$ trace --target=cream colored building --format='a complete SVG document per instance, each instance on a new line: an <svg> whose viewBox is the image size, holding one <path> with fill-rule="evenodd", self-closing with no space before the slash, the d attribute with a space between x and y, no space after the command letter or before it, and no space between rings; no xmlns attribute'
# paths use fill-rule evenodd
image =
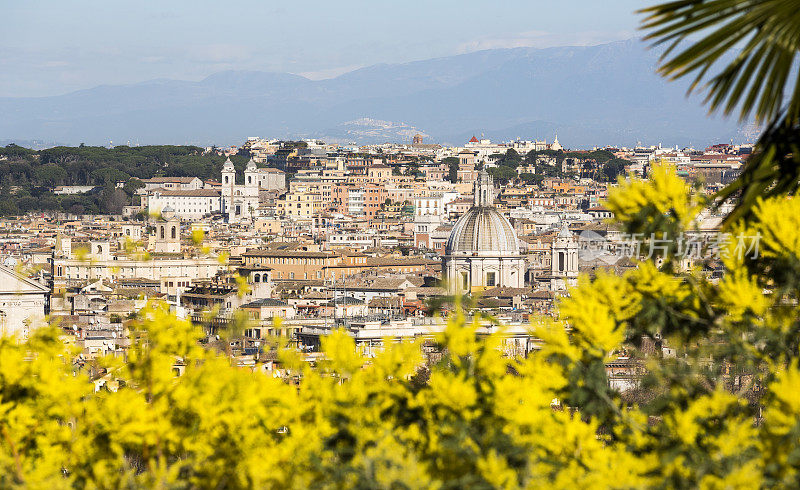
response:
<svg viewBox="0 0 800 490"><path fill-rule="evenodd" d="M187 277L197 279L205 279L213 277L219 271L226 267L215 257L185 258L173 255L167 256L155 255L147 257L142 253L123 254L111 251L111 243L103 241L90 241L88 251L84 246L74 247L68 238L62 238L57 244L53 257L53 294L63 294L67 288L83 285L100 280L115 282L126 279L145 279L160 281L165 278ZM166 247L171 243L171 223L163 223ZM158 245L159 240L153 245Z"/></svg>
<svg viewBox="0 0 800 490"><path fill-rule="evenodd" d="M323 203L322 196L317 192L313 192L302 189L296 191L290 192L277 201L276 212L280 216L296 219L305 219L310 220L323 209Z"/></svg>
<svg viewBox="0 0 800 490"><path fill-rule="evenodd" d="M21 339L27 338L32 329L45 323L45 307L49 293L48 288L4 266L0 266L0 335L16 336Z"/></svg>

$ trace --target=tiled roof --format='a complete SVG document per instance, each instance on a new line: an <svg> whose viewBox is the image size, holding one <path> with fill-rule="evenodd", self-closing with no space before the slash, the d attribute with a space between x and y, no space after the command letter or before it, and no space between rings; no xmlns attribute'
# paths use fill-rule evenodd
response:
<svg viewBox="0 0 800 490"><path fill-rule="evenodd" d="M320 252L313 252L297 250L274 250L252 249L242 254L243 256L254 257L284 257L307 258L333 258L338 255Z"/></svg>
<svg viewBox="0 0 800 490"><path fill-rule="evenodd" d="M289 305L285 302L277 299L269 298L264 298L242 305L241 308L250 308L273 307L281 307Z"/></svg>
<svg viewBox="0 0 800 490"><path fill-rule="evenodd" d="M162 190L157 192L162 196L167 197L220 197L220 191L212 189L197 189L195 190Z"/></svg>
<svg viewBox="0 0 800 490"><path fill-rule="evenodd" d="M142 182L149 183L172 183L176 182L179 183L186 184L190 183L198 177L154 177L149 179L142 179Z"/></svg>

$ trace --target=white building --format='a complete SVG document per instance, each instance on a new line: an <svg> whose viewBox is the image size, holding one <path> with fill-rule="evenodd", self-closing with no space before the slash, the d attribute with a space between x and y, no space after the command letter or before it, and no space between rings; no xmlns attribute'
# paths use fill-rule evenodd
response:
<svg viewBox="0 0 800 490"><path fill-rule="evenodd" d="M220 191L211 189L181 190L167 190L158 188L152 191L147 199L148 213L152 215L156 215L172 213L173 216L186 220L197 219L214 214L220 214L221 208Z"/></svg>
<svg viewBox="0 0 800 490"><path fill-rule="evenodd" d="M332 250L338 248L346 248L358 250L364 250L376 246L378 235L374 233L366 232L348 232L340 231L328 235L324 243L324 250Z"/></svg>
<svg viewBox="0 0 800 490"><path fill-rule="evenodd" d="M365 200L365 192L363 188L350 188L347 193L347 211L350 216L364 216L365 214L364 204Z"/></svg>
<svg viewBox="0 0 800 490"><path fill-rule="evenodd" d="M87 193L95 188L95 186L58 186L53 189L53 194L58 195L71 195Z"/></svg>
<svg viewBox="0 0 800 490"><path fill-rule="evenodd" d="M512 143L512 146L519 154L524 155L531 151L541 151L549 149L550 145L544 140L537 140L531 141L517 140Z"/></svg>
<svg viewBox="0 0 800 490"><path fill-rule="evenodd" d="M414 201L415 217L434 215L432 216L444 216L446 213L446 205L458 198L458 193L454 191L450 191L448 192L434 193L430 195L415 197Z"/></svg>
<svg viewBox="0 0 800 490"><path fill-rule="evenodd" d="M477 292L483 289L497 286L518 288L524 285L525 264L520 252L517 235L509 222L493 205L494 193L492 178L483 170L474 185L474 196L473 207L456 222L446 245L443 260L443 271L450 293Z"/></svg>

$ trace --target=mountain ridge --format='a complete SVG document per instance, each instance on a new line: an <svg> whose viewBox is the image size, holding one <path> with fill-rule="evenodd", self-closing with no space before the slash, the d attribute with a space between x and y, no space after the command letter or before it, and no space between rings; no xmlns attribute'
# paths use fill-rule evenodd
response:
<svg viewBox="0 0 800 490"><path fill-rule="evenodd" d="M557 131L563 144L574 147L611 144L630 145L640 141L700 145L739 137L737 121L707 117L698 98L686 99L686 82L668 83L654 73L660 50L646 50L640 41L629 40L592 46L494 49L405 63L369 65L328 79L314 80L290 73L231 70L215 73L198 81L158 79L127 85L103 85L56 96L0 99L0 138L102 144L112 141L232 145L251 135L282 138L309 137L350 138L346 124L363 118L392 122L385 132L367 131L354 139L358 143L408 141L408 128L416 128L429 135L428 141L459 145L466 133L489 133L495 138L551 139ZM528 130L537 134L509 134ZM392 128L406 128L394 133Z"/></svg>

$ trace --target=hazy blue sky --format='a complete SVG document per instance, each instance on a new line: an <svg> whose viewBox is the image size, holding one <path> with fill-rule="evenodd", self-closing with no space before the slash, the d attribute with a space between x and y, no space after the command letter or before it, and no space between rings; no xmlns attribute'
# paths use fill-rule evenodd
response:
<svg viewBox="0 0 800 490"><path fill-rule="evenodd" d="M103 84L131 83L156 78L198 80L217 71L236 69L293 72L313 78L327 78L358 67L378 63L396 63L486 49L524 46L585 45L635 37L639 18L632 12L653 2L645 0L512 0L501 2L462 0L421 1L339 0L297 0L282 2L249 0L0 0L0 96L53 95Z"/></svg>

